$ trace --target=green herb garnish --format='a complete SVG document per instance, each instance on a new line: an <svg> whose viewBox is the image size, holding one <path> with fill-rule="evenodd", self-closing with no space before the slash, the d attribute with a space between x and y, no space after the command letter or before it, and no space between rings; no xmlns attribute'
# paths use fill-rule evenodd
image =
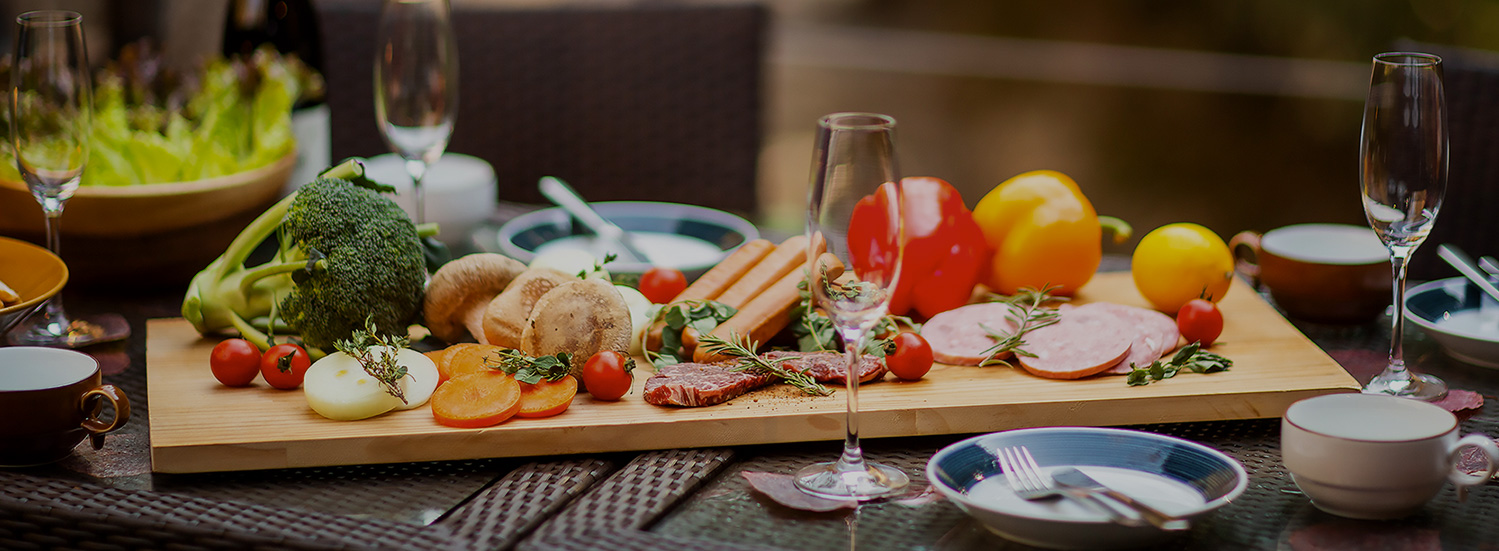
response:
<svg viewBox="0 0 1499 551"><path fill-rule="evenodd" d="M487 355L482 359L485 367L512 375L518 381L535 385L544 379L553 382L560 380L571 374L570 356L566 353L560 353L551 356L531 357L518 350L504 349Z"/></svg>
<svg viewBox="0 0 1499 551"><path fill-rule="evenodd" d="M979 365L1001 365L1010 366L1009 362L996 358L1005 353L1012 353L1018 356L1036 357L1023 349L1025 345L1024 336L1033 330L1057 323L1060 319L1060 314L1057 310L1043 306L1048 302L1067 301L1067 297L1055 297L1049 293L1057 287L1046 285L1039 290L1032 288L1023 288L1014 296L992 295L989 301L1005 303L1013 307L1007 318L1017 329L1012 332L997 331L985 325L980 325L990 337L995 340L995 344L984 351L985 357Z"/></svg>
<svg viewBox="0 0 1499 551"><path fill-rule="evenodd" d="M654 327L658 322L664 322L666 327L662 334L662 344L659 350L654 352L647 350L645 354L648 360L657 367L689 361L692 356L683 349L681 338L682 331L689 327L695 330L699 335L706 336L716 327L737 313L736 308L720 302L691 300L662 306L652 317L650 326Z"/></svg>
<svg viewBox="0 0 1499 551"><path fill-rule="evenodd" d="M1131 364L1132 370L1127 376L1126 381L1130 386L1139 386L1174 377L1178 372L1184 369L1203 374L1227 371L1232 365L1232 360L1211 352L1200 350L1201 346L1198 341L1182 347L1170 360L1153 362L1149 365L1143 367Z"/></svg>
<svg viewBox="0 0 1499 551"><path fill-rule="evenodd" d="M706 334L701 338L699 346L704 347L708 353L738 358L739 362L734 369L754 371L771 375L811 395L824 396L831 395L833 391L822 385L808 374L779 365L792 357L785 357L774 360L768 360L754 352L758 344L732 333L727 339L716 335Z"/></svg>
<svg viewBox="0 0 1499 551"><path fill-rule="evenodd" d="M410 344L407 338L398 336L388 336L379 334L371 318L367 318L365 329L353 331L350 339L335 341L335 349L354 358L368 374L379 382L387 393L401 400L403 404L407 403L403 390L397 382L408 375L408 368L397 362L399 350ZM384 347L377 359L371 350L373 346Z"/></svg>

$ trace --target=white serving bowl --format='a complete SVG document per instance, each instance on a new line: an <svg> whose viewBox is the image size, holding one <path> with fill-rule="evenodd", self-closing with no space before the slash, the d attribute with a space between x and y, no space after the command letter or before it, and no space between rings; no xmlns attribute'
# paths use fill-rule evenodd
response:
<svg viewBox="0 0 1499 551"><path fill-rule="evenodd" d="M703 273L741 245L760 236L753 224L738 216L711 208L676 203L654 202L597 202L590 205L604 218L636 234L636 243L660 265L679 269L691 279ZM563 240L573 243L586 243L591 233L558 206L525 214L511 220L499 228L496 238L499 252L529 264L538 251ZM653 266L643 262L617 261L604 266L612 273L641 274ZM676 239L689 246L673 246L660 238Z"/></svg>

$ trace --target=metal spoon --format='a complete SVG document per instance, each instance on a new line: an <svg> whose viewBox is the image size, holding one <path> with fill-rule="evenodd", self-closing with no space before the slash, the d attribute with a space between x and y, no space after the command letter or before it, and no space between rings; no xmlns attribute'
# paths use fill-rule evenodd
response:
<svg viewBox="0 0 1499 551"><path fill-rule="evenodd" d="M605 219L592 209L576 191L560 179L549 176L540 177L538 186L541 193L580 221L602 239L610 243L618 244L617 250L622 252L622 259L629 262L642 262L654 264L646 253L635 246L632 236L617 225Z"/></svg>
<svg viewBox="0 0 1499 551"><path fill-rule="evenodd" d="M1455 246L1447 244L1440 244L1437 249L1438 256L1454 267L1479 288L1499 302L1499 289L1489 282L1486 276L1475 267L1471 258Z"/></svg>

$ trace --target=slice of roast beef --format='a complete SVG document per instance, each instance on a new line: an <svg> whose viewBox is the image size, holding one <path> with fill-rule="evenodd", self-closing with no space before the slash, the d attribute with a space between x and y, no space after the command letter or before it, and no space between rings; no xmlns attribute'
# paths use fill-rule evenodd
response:
<svg viewBox="0 0 1499 551"><path fill-rule="evenodd" d="M713 364L683 363L662 367L644 383L644 401L655 405L696 407L720 404L752 390L767 386L776 380L773 376L747 371L737 371L733 369L737 362L722 362Z"/></svg>
<svg viewBox="0 0 1499 551"><path fill-rule="evenodd" d="M772 361L782 358L788 358L781 365L810 375L820 383L846 385L846 355L838 352L810 352L772 351L762 354L764 358ZM887 370L882 359L863 355L859 371L859 383L867 383L881 378Z"/></svg>

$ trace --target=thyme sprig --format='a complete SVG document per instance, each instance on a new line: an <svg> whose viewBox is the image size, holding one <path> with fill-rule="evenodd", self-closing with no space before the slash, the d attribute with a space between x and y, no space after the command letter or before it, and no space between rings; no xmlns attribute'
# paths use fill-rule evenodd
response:
<svg viewBox="0 0 1499 551"><path fill-rule="evenodd" d="M705 350L713 354L738 358L739 362L734 369L744 371L754 371L768 374L778 378L809 395L827 396L834 392L818 382L808 374L780 365L790 357L768 360L754 352L758 344L736 334L731 334L727 339L717 335L706 334L701 337L699 347L707 346Z"/></svg>
<svg viewBox="0 0 1499 551"><path fill-rule="evenodd" d="M410 343L406 337L379 334L371 319L366 319L366 329L352 331L350 339L335 341L335 348L357 360L365 371L379 383L387 393L401 400L403 404L407 403L403 388L397 383L403 378L408 376L408 368L398 362L398 352ZM374 346L383 347L378 357L371 351Z"/></svg>
<svg viewBox="0 0 1499 551"><path fill-rule="evenodd" d="M1012 307L1006 318L1017 328L1012 332L998 331L984 324L979 324L990 337L995 340L995 344L984 351L985 357L979 365L999 365L1010 366L1009 362L997 358L1006 353L1012 353L1018 356L1035 357L1035 355L1025 350L1025 335L1034 330L1057 323L1060 319L1060 313L1053 308L1044 307L1048 302L1064 302L1070 299L1063 297L1056 297L1050 294L1056 287L1048 284L1039 289L1027 287L1012 296L992 295L989 300L1007 304Z"/></svg>
<svg viewBox="0 0 1499 551"><path fill-rule="evenodd" d="M1194 342L1183 347L1169 360L1158 360L1145 367L1131 364L1132 369L1125 379L1129 386L1139 386L1174 377L1178 372L1184 369L1203 374L1214 373L1228 370L1232 365L1232 360L1218 354L1201 350L1201 342Z"/></svg>
<svg viewBox="0 0 1499 551"><path fill-rule="evenodd" d="M511 375L518 381L530 384L539 384L543 379L552 382L558 381L571 374L571 358L566 352L548 356L532 357L516 349L503 349L484 356L483 361L485 367L503 372Z"/></svg>

